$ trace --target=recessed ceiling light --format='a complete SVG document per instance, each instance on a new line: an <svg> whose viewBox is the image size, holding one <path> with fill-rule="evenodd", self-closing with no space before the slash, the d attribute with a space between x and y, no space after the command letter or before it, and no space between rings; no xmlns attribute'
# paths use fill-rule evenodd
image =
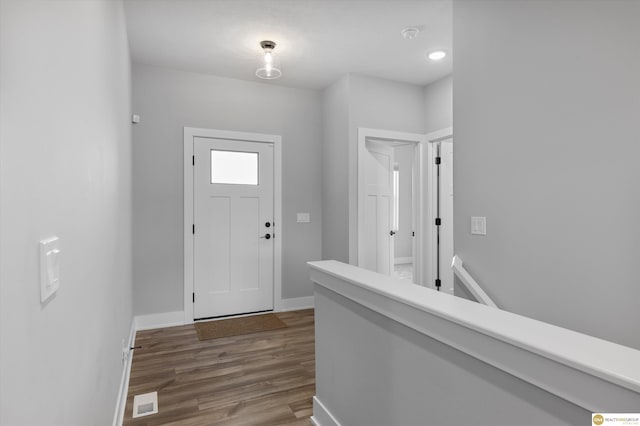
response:
<svg viewBox="0 0 640 426"><path fill-rule="evenodd" d="M410 27L403 29L401 32L402 37L406 40L411 40L418 36L419 30L419 29L414 27Z"/></svg>
<svg viewBox="0 0 640 426"><path fill-rule="evenodd" d="M428 54L428 58L431 60L436 61L438 61L442 59L446 56L446 52L444 51L439 50L437 51L433 51Z"/></svg>

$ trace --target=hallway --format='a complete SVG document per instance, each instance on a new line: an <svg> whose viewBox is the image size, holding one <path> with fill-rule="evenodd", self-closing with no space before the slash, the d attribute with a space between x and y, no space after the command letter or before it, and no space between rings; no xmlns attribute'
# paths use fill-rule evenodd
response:
<svg viewBox="0 0 640 426"><path fill-rule="evenodd" d="M190 325L138 332L135 345L143 347L134 351L124 425L311 425L309 418L312 413L312 398L315 392L314 310L307 310L278 313L278 317L287 324L288 328L203 341L198 340L194 326ZM158 391L158 414L132 419L133 395Z"/></svg>

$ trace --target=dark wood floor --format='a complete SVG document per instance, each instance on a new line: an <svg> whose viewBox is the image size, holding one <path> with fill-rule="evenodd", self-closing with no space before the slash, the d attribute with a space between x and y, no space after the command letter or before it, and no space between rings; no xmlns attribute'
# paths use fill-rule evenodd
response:
<svg viewBox="0 0 640 426"><path fill-rule="evenodd" d="M143 345L134 351L124 425L174 425L178 426L221 425L311 425L312 401L315 388L314 311L311 309L277 314L280 319L287 324L288 328L203 341L199 341L193 325L137 332L136 346ZM132 419L133 395L158 391L159 414Z"/></svg>

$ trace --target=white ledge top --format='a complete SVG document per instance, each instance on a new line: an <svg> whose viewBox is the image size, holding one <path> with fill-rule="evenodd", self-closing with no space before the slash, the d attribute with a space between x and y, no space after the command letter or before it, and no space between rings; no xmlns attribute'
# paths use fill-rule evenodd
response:
<svg viewBox="0 0 640 426"><path fill-rule="evenodd" d="M415 308L507 343L608 381L640 394L640 351L635 349L512 313L501 310L390 277L337 261L308 262L312 270L324 273L361 288Z"/></svg>

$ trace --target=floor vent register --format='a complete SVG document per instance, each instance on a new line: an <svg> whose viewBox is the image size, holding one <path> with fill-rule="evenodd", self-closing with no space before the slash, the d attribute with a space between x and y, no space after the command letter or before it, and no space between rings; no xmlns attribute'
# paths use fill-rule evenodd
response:
<svg viewBox="0 0 640 426"><path fill-rule="evenodd" d="M133 418L141 417L158 413L158 407L157 392L150 392L152 393L140 394L134 396L133 407Z"/></svg>

